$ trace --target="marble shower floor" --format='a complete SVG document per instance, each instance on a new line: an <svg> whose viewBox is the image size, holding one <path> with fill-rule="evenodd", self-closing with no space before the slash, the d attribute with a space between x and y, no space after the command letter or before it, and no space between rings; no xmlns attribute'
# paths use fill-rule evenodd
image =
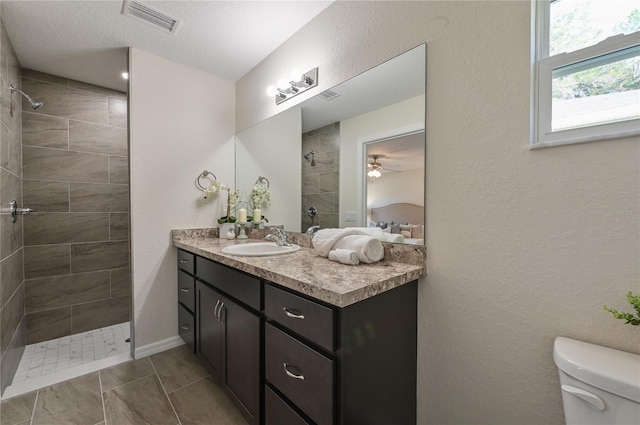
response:
<svg viewBox="0 0 640 425"><path fill-rule="evenodd" d="M130 359L130 343L125 341L130 338L130 321L119 324L33 344L27 345L24 352L12 383L5 391L3 399L30 391L35 389L107 367Z"/></svg>
<svg viewBox="0 0 640 425"><path fill-rule="evenodd" d="M5 425L41 424L52 425L82 424L91 425L136 424L173 425L177 424L228 425L248 425L220 387L216 385L191 351L185 345L141 359L130 361L9 399L0 405L0 424Z"/></svg>

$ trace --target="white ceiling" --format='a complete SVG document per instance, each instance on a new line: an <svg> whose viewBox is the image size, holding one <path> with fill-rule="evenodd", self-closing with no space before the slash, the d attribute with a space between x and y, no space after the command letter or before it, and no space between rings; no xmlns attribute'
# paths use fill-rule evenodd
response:
<svg viewBox="0 0 640 425"><path fill-rule="evenodd" d="M334 1L273 1L143 1L143 3L181 20L177 30L170 34L143 22L121 14L123 0L89 1L19 1L1 0L1 16L22 67L119 90L126 91L126 85L120 74L127 70L127 47L133 47L199 69L228 80L237 81L291 36Z"/></svg>

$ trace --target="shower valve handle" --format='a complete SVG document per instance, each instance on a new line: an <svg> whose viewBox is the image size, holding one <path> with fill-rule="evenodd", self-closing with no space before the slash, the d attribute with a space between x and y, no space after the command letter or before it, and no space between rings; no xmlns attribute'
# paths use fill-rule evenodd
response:
<svg viewBox="0 0 640 425"><path fill-rule="evenodd" d="M15 223L17 219L17 215L25 215L36 211L36 210L29 208L19 208L18 209L16 200L14 200L9 203L10 207L9 206L9 211L12 217L12 223Z"/></svg>

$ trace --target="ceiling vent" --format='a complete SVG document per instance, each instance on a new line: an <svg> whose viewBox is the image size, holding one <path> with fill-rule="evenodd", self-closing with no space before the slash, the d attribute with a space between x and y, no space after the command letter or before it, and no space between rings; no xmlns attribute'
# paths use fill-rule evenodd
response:
<svg viewBox="0 0 640 425"><path fill-rule="evenodd" d="M332 100L340 96L340 94L334 91L330 90L326 90L326 91L320 93L319 96L328 101Z"/></svg>
<svg viewBox="0 0 640 425"><path fill-rule="evenodd" d="M145 22L172 34L175 32L180 22L179 20L168 15L139 1L124 0L122 11L123 15L132 17Z"/></svg>

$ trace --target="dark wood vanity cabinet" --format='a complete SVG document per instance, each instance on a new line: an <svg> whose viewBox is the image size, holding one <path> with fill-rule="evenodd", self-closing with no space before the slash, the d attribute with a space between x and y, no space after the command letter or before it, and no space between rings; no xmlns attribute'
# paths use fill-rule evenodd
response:
<svg viewBox="0 0 640 425"><path fill-rule="evenodd" d="M178 258L178 331L180 337L184 340L186 345L195 353L195 339L196 335L195 312L195 282L194 271L195 257L193 254L183 251L179 251Z"/></svg>
<svg viewBox="0 0 640 425"><path fill-rule="evenodd" d="M194 305L195 346L197 355L240 410L251 425L365 425L416 424L417 310L417 280L342 308L338 308L207 259L179 250L179 259L191 254L193 261L192 275L184 271L191 263L179 263L179 290L188 283L180 273L192 277L195 289ZM187 306L191 298L179 294L180 308L189 313Z"/></svg>

